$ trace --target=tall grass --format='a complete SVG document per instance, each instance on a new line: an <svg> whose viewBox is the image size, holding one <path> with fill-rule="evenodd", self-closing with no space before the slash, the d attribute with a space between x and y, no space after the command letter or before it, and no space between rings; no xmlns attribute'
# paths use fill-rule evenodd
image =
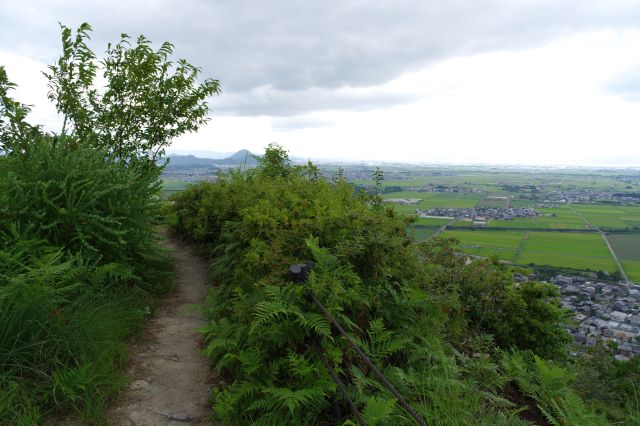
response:
<svg viewBox="0 0 640 426"><path fill-rule="evenodd" d="M4 249L0 254L0 258L11 258L22 267L9 272L4 267L0 277L0 419L7 424L38 424L45 416L62 411L70 412L83 421L94 421L100 418L110 397L122 387L121 370L126 360L125 340L139 329L142 320L150 311L150 296L145 290L126 288L116 284L102 285L101 270L84 266L77 260L64 260L59 252L52 252L41 258L26 258L23 253L13 257ZM34 252L42 250L35 245Z"/></svg>

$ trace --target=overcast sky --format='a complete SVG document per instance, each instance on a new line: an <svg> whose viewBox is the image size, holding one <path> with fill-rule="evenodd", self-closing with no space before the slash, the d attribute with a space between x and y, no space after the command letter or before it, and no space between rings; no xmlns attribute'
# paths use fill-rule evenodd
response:
<svg viewBox="0 0 640 426"><path fill-rule="evenodd" d="M60 121L46 98L46 85L41 73L60 53L58 21L75 28L84 20L93 26L92 48L100 53L123 32L133 35L144 34L157 45L166 40L176 44L176 54L203 68L203 76L220 79L223 94L209 100L212 120L206 128L173 142L174 150L234 151L245 147L258 153L271 141L285 146L295 156L322 159L405 161L433 163L494 163L640 166L640 1L526 0L461 1L409 0L364 1L230 0L136 1L6 0L0 9L0 60L19 87L15 97L35 106L30 120L56 130Z"/></svg>

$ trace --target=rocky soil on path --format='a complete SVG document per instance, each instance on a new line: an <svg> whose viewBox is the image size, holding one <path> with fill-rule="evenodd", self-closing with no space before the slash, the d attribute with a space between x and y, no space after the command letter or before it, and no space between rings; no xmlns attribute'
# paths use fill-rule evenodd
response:
<svg viewBox="0 0 640 426"><path fill-rule="evenodd" d="M207 291L206 282L207 266L190 247L169 237L165 244L173 253L176 260L176 291L156 312L147 325L144 337L133 348L128 375L130 379L129 389L125 396L109 413L109 423L115 425L135 426L204 425L212 424L209 420L211 408L208 400L212 381L207 361L201 351L201 337L196 330L204 324L204 319L194 305L204 302Z"/></svg>

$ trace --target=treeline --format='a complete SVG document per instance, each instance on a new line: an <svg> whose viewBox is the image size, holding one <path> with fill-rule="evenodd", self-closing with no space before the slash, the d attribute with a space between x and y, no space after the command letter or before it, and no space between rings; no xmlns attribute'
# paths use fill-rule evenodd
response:
<svg viewBox="0 0 640 426"><path fill-rule="evenodd" d="M168 220L174 232L196 242L211 259L211 275L214 286L204 308L210 320L204 331L207 353L219 382L212 397L215 419L221 424L357 424L358 417L348 403L350 399L368 424L416 424L396 398L354 351L312 298L317 298L410 405L429 424L608 424L615 421L640 422L636 399L629 397L627 386L612 387L607 404L590 393L587 379L579 382L581 387L572 387L576 376L575 360L568 355L571 337L563 327L570 313L560 308L557 290L552 285L535 282L515 284L512 271L495 260L466 260L452 240L441 239L416 246L406 233L407 220L383 204L380 195L356 194L339 173L331 180L322 179L314 165L291 167L285 150L272 144L256 169L223 175L215 182L199 183L173 196ZM316 265L305 282L293 282L287 273L289 266L312 260ZM329 374L329 369L336 371L346 394Z"/></svg>
<svg viewBox="0 0 640 426"><path fill-rule="evenodd" d="M175 66L168 60L173 47L167 43L155 52L142 36L133 45L126 34L118 44L110 45L105 58L100 62L86 44L92 29L84 23L74 35L70 29L62 26L62 56L48 71L49 96L64 119L61 133L47 133L28 122L29 107L11 98L12 84L4 68L0 66L0 425L37 425L62 415L65 424L105 423L105 411L111 398L125 386L122 370L126 362L126 339L139 331L142 320L150 314L157 296L171 287L172 262L159 244L156 228L161 219L159 168L154 161L173 137L196 128L205 121L207 109L203 98L218 91L217 81L196 82L199 70L180 60ZM103 89L97 89L95 78L99 70L107 82Z"/></svg>

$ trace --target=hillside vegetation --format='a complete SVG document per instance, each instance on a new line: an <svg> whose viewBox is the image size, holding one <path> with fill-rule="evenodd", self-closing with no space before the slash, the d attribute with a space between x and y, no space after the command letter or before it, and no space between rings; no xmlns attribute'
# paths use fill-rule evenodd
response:
<svg viewBox="0 0 640 426"><path fill-rule="evenodd" d="M59 134L48 133L27 121L30 108L10 97L14 85L0 65L0 425L35 425L63 415L66 423L83 424L103 423L107 404L124 386L122 370L126 362L126 339L135 334L151 311L157 297L171 287L172 261L159 245L156 229L160 218L161 168L154 162L174 136L196 129L206 121L207 108L203 98L219 91L217 81L196 82L199 71L185 61L169 62L172 46L166 42L157 52L143 36L133 46L126 34L118 44L109 46L106 57L100 62L86 44L91 28L84 23L75 34L62 25L62 55L48 71L49 96L62 116L64 124ZM94 81L101 70L106 86L98 90Z"/></svg>
<svg viewBox="0 0 640 426"><path fill-rule="evenodd" d="M85 420L99 418L110 396L124 385L119 373L126 358L124 340L138 329L140 323L149 313L153 301L150 296L165 291L170 283L170 262L158 245L153 227L157 210L152 195L158 192L157 172L140 174L134 170L108 161L102 152L43 137L28 144L20 155L0 157L0 417L7 424L39 424L45 415L58 411L71 411Z"/></svg>

